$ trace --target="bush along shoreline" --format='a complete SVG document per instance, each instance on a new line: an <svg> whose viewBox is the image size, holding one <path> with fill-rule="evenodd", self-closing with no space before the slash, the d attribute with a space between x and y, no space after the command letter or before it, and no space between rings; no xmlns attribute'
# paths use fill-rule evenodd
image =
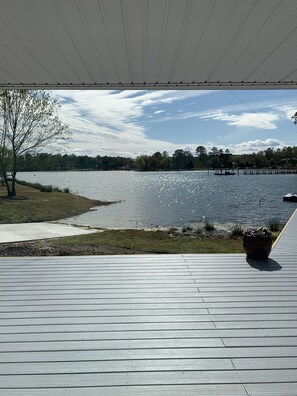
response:
<svg viewBox="0 0 297 396"><path fill-rule="evenodd" d="M41 192L59 192L70 193L70 191L68 187L63 189L58 188L57 186L49 185L43 185L39 183L33 183L21 180L17 180L17 184L29 187L40 191Z"/></svg>

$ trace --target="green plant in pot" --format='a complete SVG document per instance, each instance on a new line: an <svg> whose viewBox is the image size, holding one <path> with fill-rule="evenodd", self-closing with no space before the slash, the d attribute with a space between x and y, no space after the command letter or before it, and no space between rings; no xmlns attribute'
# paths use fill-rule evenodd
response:
<svg viewBox="0 0 297 396"><path fill-rule="evenodd" d="M246 231L244 231L243 236L243 246L247 256L249 258L257 260L264 260L268 258L272 248L272 235L270 230L266 228L261 227L257 228L253 227L248 227Z"/></svg>

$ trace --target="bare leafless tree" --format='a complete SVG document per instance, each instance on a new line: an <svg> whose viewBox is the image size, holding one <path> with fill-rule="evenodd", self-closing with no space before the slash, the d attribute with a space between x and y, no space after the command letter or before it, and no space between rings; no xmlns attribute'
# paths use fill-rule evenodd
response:
<svg viewBox="0 0 297 396"><path fill-rule="evenodd" d="M60 106L57 100L53 100L48 92L44 91L22 90L0 90L0 118L1 122L0 135L0 171L7 189L7 194L10 198L16 196L16 177L20 157L28 153L33 153L41 150L46 146L48 150L49 145L63 141L69 136L69 131L67 125L60 120L58 113ZM8 176L10 172L10 181Z"/></svg>

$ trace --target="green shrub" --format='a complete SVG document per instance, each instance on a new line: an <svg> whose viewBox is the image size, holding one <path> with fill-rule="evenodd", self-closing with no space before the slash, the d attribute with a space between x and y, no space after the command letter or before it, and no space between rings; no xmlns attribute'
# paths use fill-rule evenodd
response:
<svg viewBox="0 0 297 396"><path fill-rule="evenodd" d="M52 185L48 185L44 186L40 185L40 192L53 192L53 187Z"/></svg>
<svg viewBox="0 0 297 396"><path fill-rule="evenodd" d="M235 223L230 227L230 235L233 237L239 237L243 236L244 229L243 228L241 224Z"/></svg>
<svg viewBox="0 0 297 396"><path fill-rule="evenodd" d="M70 193L69 187L62 190L55 186L49 185L42 185L39 183L34 183L18 180L17 179L17 183L21 185L22 185L39 190L41 192L59 192Z"/></svg>
<svg viewBox="0 0 297 396"><path fill-rule="evenodd" d="M214 224L211 220L207 219L205 219L204 226L205 231L206 231L210 232L215 230L215 228Z"/></svg>
<svg viewBox="0 0 297 396"><path fill-rule="evenodd" d="M279 219L275 218L271 218L273 219L268 220L266 224L266 225L270 230L272 232L278 232L282 229L282 225Z"/></svg>
<svg viewBox="0 0 297 396"><path fill-rule="evenodd" d="M199 227L198 226L195 230L195 234L198 235L202 234L203 229Z"/></svg>
<svg viewBox="0 0 297 396"><path fill-rule="evenodd" d="M184 233L188 231L192 231L193 229L191 226L187 225L188 226L184 225L182 228L182 232Z"/></svg>

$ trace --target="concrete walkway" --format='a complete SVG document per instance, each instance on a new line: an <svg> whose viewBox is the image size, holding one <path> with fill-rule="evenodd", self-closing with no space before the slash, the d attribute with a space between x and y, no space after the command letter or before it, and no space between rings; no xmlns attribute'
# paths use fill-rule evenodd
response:
<svg viewBox="0 0 297 396"><path fill-rule="evenodd" d="M95 229L89 230L69 225L59 224L44 222L38 223L30 223L8 224L0 224L0 243L4 243L24 241L43 239L60 237L71 236L86 234L97 232Z"/></svg>

